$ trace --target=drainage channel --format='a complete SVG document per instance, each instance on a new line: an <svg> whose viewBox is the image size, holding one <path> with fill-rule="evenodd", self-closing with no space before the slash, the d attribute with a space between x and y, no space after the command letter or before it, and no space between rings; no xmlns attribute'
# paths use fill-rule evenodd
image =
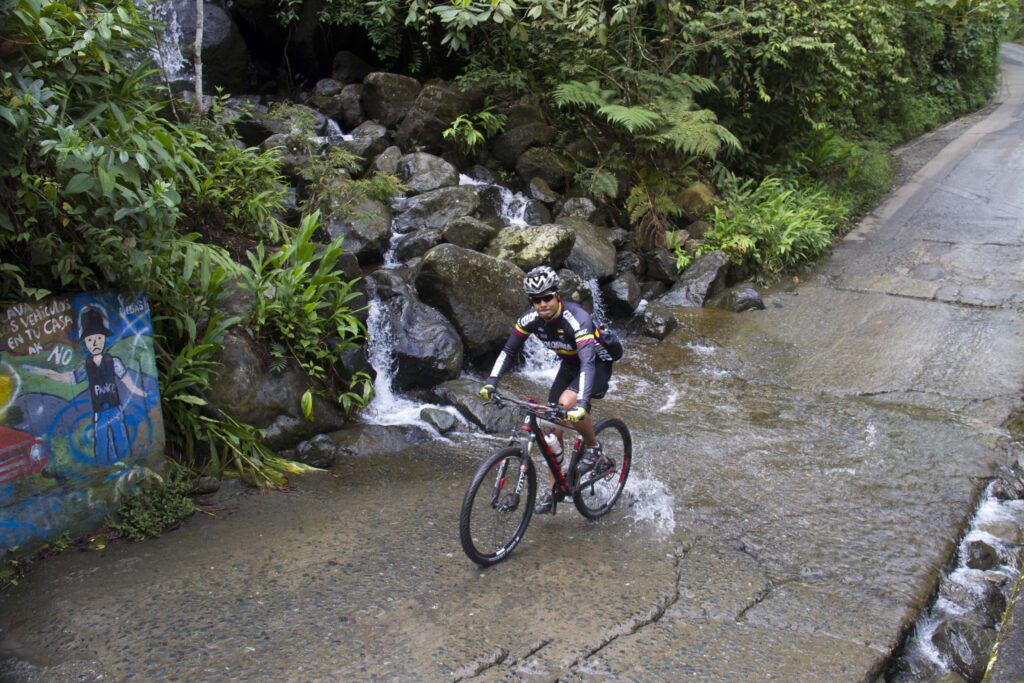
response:
<svg viewBox="0 0 1024 683"><path fill-rule="evenodd" d="M1024 455L1021 443L1012 446L1018 454L1012 467L1001 467L986 488L974 513L969 529L959 543L957 553L940 579L935 598L908 635L883 678L888 683L949 683L960 680L970 683L979 683L984 677L991 654L998 640L1001 623L1020 575L1024 524Z"/></svg>

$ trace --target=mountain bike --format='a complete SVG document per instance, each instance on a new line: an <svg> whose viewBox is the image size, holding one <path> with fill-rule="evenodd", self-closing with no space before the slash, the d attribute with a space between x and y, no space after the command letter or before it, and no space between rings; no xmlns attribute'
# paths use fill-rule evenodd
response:
<svg viewBox="0 0 1024 683"><path fill-rule="evenodd" d="M625 424L617 418L605 418L595 423L595 432L604 452L596 466L581 477L576 477L577 465L583 453L583 438L566 418L566 411L558 406L541 404L529 399L517 399L495 391L490 402L500 406L508 404L523 409L523 423L513 431L508 446L492 454L479 466L465 494L460 511L460 541L467 556L480 566L490 566L506 558L521 540L533 516L537 491L536 470L531 454L538 451L553 474L553 515L558 503L570 497L581 514L590 519L600 518L608 512L618 499L626 483L631 467L631 435ZM542 421L577 432L568 469L563 471L560 460L545 440Z"/></svg>

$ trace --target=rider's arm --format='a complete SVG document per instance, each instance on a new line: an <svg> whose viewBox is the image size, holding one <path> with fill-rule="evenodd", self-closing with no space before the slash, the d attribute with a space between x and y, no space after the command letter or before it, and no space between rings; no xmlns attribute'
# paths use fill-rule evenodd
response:
<svg viewBox="0 0 1024 683"><path fill-rule="evenodd" d="M517 320L512 332L507 340L498 356L487 380L488 384L495 385L514 360L532 331L531 326L537 317L535 313L529 311Z"/></svg>
<svg viewBox="0 0 1024 683"><path fill-rule="evenodd" d="M594 387L594 371L597 365L597 342L594 338L594 332L585 328L575 333L575 342L577 342L577 352L580 357L580 392L577 398L577 404L589 411L590 407L590 394Z"/></svg>

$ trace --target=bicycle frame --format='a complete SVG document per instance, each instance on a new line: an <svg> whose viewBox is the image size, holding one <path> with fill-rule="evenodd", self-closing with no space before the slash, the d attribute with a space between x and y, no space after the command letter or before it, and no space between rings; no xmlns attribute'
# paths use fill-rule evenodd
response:
<svg viewBox="0 0 1024 683"><path fill-rule="evenodd" d="M518 445L524 455L529 456L531 444L535 444L543 457L554 477L556 498L572 497L574 483L566 475L558 461L558 457L554 454L544 438L544 432L540 424L541 420L556 424L561 428L575 432L577 436L573 445L574 451L579 445L582 439L577 429L564 422L564 410L558 407L551 407L511 398L495 392L494 399L497 403L510 403L524 409L526 413L524 421L514 430L509 445ZM525 459L515 489L517 500L525 481Z"/></svg>

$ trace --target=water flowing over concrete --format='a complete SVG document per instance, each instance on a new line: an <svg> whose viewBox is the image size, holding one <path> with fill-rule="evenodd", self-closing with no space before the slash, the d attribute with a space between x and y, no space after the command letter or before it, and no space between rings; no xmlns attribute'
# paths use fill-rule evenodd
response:
<svg viewBox="0 0 1024 683"><path fill-rule="evenodd" d="M634 431L635 467L622 505L594 524L564 506L555 517L537 517L510 559L483 571L461 555L456 520L464 489L478 462L502 441L463 431L393 457L370 455L297 480L292 490L266 495L228 488L216 497L217 506L156 541L51 557L2 598L0 649L22 661L5 665L11 680L277 680L854 681L875 681L930 599L943 568L956 551L987 478L1007 456L1001 423L1020 403L1024 366L1024 115L1024 61L1017 46L1004 51L1004 84L993 112L950 143L799 283L765 293L766 310L736 314L710 309L679 309L680 327L663 341L631 336L599 415L620 415ZM543 396L544 384L521 373L504 383L511 389Z"/></svg>

